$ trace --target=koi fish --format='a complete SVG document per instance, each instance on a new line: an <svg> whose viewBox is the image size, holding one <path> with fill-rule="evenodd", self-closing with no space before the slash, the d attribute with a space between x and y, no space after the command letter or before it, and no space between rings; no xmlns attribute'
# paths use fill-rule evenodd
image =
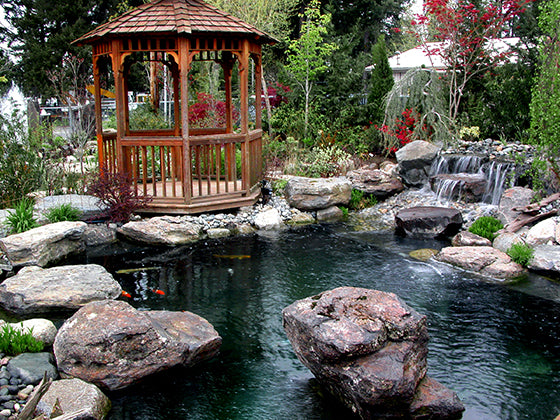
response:
<svg viewBox="0 0 560 420"><path fill-rule="evenodd" d="M131 294L130 294L124 290L122 290L121 295L122 296L127 298L131 298Z"/></svg>
<svg viewBox="0 0 560 420"><path fill-rule="evenodd" d="M219 255L215 254L213 255L215 258L232 259L240 259L238 260L244 259L248 259L252 257L249 255Z"/></svg>
<svg viewBox="0 0 560 420"><path fill-rule="evenodd" d="M165 292L161 291L163 290L157 289L152 289L152 292L159 295L165 295Z"/></svg>
<svg viewBox="0 0 560 420"><path fill-rule="evenodd" d="M123 269L116 271L116 274L128 274L137 272L154 270L158 270L162 267L142 267L138 268Z"/></svg>

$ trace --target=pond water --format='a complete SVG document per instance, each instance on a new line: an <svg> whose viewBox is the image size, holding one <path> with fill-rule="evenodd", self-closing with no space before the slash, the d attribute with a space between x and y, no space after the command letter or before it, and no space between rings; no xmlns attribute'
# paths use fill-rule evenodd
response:
<svg viewBox="0 0 560 420"><path fill-rule="evenodd" d="M427 315L430 335L428 374L455 391L467 407L463 419L553 419L560 411L560 284L535 276L513 286L496 285L450 267L416 261L407 256L409 251L420 248L441 248L446 243L399 238L387 233L352 233L342 226L331 225L205 242L182 248L145 248L124 244L109 250L97 250L88 255L87 262L103 264L132 296L128 301L137 308L148 309L188 310L202 316L212 323L223 339L220 356L193 369L177 368L154 376L127 390L110 394L113 404L109 419L330 419L351 418L350 414L322 392L308 371L296 358L282 328L281 310L294 301L340 286L355 286L394 292L420 313ZM152 289L161 289L166 295L154 294ZM224 256L247 256L242 258L229 258Z"/></svg>

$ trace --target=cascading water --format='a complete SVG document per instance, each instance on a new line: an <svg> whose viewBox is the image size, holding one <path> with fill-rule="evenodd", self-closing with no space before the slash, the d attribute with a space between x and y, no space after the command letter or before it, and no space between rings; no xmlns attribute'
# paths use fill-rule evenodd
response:
<svg viewBox="0 0 560 420"><path fill-rule="evenodd" d="M479 156L444 155L439 157L432 163L430 174L432 189L436 194L438 201L447 201L459 198L468 201L480 201L495 205L499 204L500 197L515 169L515 165L506 162L488 161Z"/></svg>

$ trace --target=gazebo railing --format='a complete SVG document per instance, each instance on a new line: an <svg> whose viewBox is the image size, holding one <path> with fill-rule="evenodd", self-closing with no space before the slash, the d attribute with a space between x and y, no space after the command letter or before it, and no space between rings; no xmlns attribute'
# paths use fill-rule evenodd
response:
<svg viewBox="0 0 560 420"><path fill-rule="evenodd" d="M140 194L151 195L155 200L179 200L187 204L232 196L242 196L250 193L251 189L260 180L262 164L261 157L261 142L262 130L253 130L247 134L226 133L189 136L190 154L190 179L185 180L186 169L183 164L184 154L183 140L181 136L165 135L161 132L141 133L123 137L121 144L124 171L131 177ZM103 147L104 167L113 173L118 171L118 152L116 135L112 133L103 136ZM192 130L199 134L203 130Z"/></svg>

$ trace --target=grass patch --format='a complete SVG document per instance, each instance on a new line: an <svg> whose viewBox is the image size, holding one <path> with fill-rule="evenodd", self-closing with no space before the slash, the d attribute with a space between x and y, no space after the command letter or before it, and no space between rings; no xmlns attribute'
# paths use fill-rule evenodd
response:
<svg viewBox="0 0 560 420"><path fill-rule="evenodd" d="M70 204L66 203L56 207L51 208L48 212L46 216L50 223L54 223L64 221L78 221L81 215L81 211Z"/></svg>
<svg viewBox="0 0 560 420"><path fill-rule="evenodd" d="M522 243L515 243L506 252L510 257L513 261L525 267L530 263L532 259L534 254L534 250L526 244Z"/></svg>
<svg viewBox="0 0 560 420"><path fill-rule="evenodd" d="M15 356L22 353L29 352L39 352L43 350L44 346L43 342L33 337L32 330L22 331L22 329L14 328L9 324L5 324L0 331L0 352L4 353L10 356Z"/></svg>
<svg viewBox="0 0 560 420"><path fill-rule="evenodd" d="M14 211L8 211L8 215L5 222L9 229L9 234L15 234L24 232L39 226L33 215L34 203L31 199L23 198L16 205Z"/></svg>

